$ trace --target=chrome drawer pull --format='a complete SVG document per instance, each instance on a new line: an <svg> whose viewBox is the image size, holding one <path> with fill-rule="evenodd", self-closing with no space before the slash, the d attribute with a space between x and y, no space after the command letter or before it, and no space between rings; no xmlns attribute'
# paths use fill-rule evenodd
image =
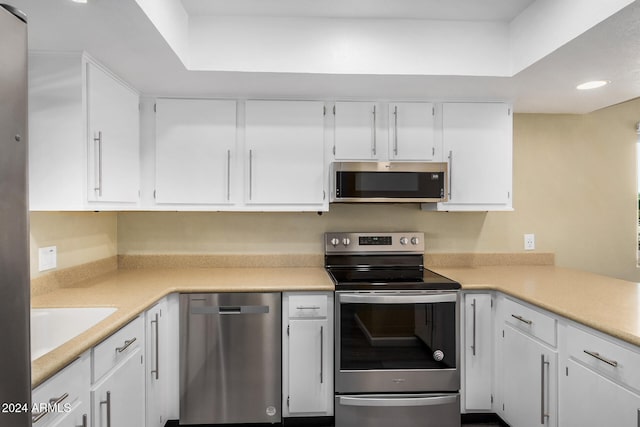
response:
<svg viewBox="0 0 640 427"><path fill-rule="evenodd" d="M512 317L528 325L532 325L533 322L530 320L528 320L519 315L511 314Z"/></svg>
<svg viewBox="0 0 640 427"><path fill-rule="evenodd" d="M545 410L545 365L550 366L550 362L544 360L544 354L541 354L541 415L540 424L544 425L546 418L549 418L549 414Z"/></svg>
<svg viewBox="0 0 640 427"><path fill-rule="evenodd" d="M583 350L584 352L585 353L607 364L611 366L616 367L618 366L618 362L614 360L608 359L602 356L598 353L593 351Z"/></svg>
<svg viewBox="0 0 640 427"><path fill-rule="evenodd" d="M123 352L131 345L136 341L136 339L135 337L129 340L125 340L124 345L121 347L117 347L116 350L118 353L122 353Z"/></svg>
<svg viewBox="0 0 640 427"><path fill-rule="evenodd" d="M297 306L296 309L299 310L317 310L321 308L320 306Z"/></svg>
<svg viewBox="0 0 640 427"><path fill-rule="evenodd" d="M49 407L55 407L61 403L70 396L69 395L68 393L65 393L59 397L49 399ZM47 409L41 412L37 412L32 415L32 423L34 424L44 417L46 415L49 413L49 409Z"/></svg>

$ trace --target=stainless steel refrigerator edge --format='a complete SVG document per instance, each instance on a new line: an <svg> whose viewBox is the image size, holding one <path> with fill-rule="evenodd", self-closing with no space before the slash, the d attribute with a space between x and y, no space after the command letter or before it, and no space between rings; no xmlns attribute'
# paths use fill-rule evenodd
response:
<svg viewBox="0 0 640 427"><path fill-rule="evenodd" d="M231 293L209 294L181 294L180 299L180 424L280 423L281 417L281 293Z"/></svg>
<svg viewBox="0 0 640 427"><path fill-rule="evenodd" d="M0 210L0 323L1 327L0 338L7 348L0 353L0 403L21 403L30 409L31 398L30 363L30 334L29 330L30 306L29 235L27 185L27 34L26 17L10 6L0 4L0 100ZM0 425L10 427L31 425L31 412L13 410L8 413L0 410Z"/></svg>

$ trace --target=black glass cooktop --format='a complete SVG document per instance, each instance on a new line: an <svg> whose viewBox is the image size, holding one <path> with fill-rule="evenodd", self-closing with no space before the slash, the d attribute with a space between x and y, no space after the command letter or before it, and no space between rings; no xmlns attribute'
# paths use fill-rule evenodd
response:
<svg viewBox="0 0 640 427"><path fill-rule="evenodd" d="M373 289L404 290L402 289L411 290L417 289L424 290L453 290L460 289L460 284L452 280L427 269L421 268L374 268L368 269L362 268L358 269L338 268L334 268L328 267L327 270L334 281L337 290L366 290Z"/></svg>

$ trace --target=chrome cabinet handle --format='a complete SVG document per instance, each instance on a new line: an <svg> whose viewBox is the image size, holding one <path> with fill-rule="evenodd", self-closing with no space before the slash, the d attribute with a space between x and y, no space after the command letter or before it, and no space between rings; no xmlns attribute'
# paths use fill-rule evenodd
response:
<svg viewBox="0 0 640 427"><path fill-rule="evenodd" d="M231 200L230 199L230 187L231 167L231 150L227 150L227 201Z"/></svg>
<svg viewBox="0 0 640 427"><path fill-rule="evenodd" d="M98 151L98 162L97 179L96 177L97 184L93 190L98 192L98 196L101 197L102 195L102 185L103 175L102 166L103 162L102 145L102 131L98 131L98 137L93 138L94 143L97 143Z"/></svg>
<svg viewBox="0 0 640 427"><path fill-rule="evenodd" d="M431 303L448 302L455 302L458 296L454 293L443 293L441 294L420 294L398 295L377 295L355 294L340 294L338 297L340 303L382 304L402 304L423 303L427 304Z"/></svg>
<svg viewBox="0 0 640 427"><path fill-rule="evenodd" d="M133 338L129 340L125 340L124 344L122 347L118 347L115 349L118 353L122 353L124 351L135 342L137 338L133 337L135 338Z"/></svg>
<svg viewBox="0 0 640 427"><path fill-rule="evenodd" d="M511 318L512 317L528 325L532 325L533 322L530 320L526 319L521 316L513 314L511 314Z"/></svg>
<svg viewBox="0 0 640 427"><path fill-rule="evenodd" d="M105 427L111 427L111 395L110 391L106 391L106 400L104 401L100 401L100 406L105 405L107 405L106 406L107 414L106 412L107 426Z"/></svg>
<svg viewBox="0 0 640 427"><path fill-rule="evenodd" d="M61 403L70 396L65 391L61 396L52 398L49 399L49 407L55 407ZM32 416L32 424L34 424L40 420L50 412L48 408L43 411L34 413Z"/></svg>
<svg viewBox="0 0 640 427"><path fill-rule="evenodd" d="M88 427L88 419L87 414L83 414L82 419L82 426L80 427Z"/></svg>
<svg viewBox="0 0 640 427"><path fill-rule="evenodd" d="M540 422L543 426L545 423L545 419L549 417L549 414L545 413L545 366L551 363L544 360L544 354L541 354L541 418Z"/></svg>
<svg viewBox="0 0 640 427"><path fill-rule="evenodd" d="M249 150L249 200L252 200L252 185L253 165L253 150Z"/></svg>
<svg viewBox="0 0 640 427"><path fill-rule="evenodd" d="M448 155L449 167L448 174L449 172L448 193L449 200L451 200L452 196L452 184L453 156L453 152L454 151L450 150Z"/></svg>
<svg viewBox="0 0 640 427"><path fill-rule="evenodd" d="M377 126L376 125L376 107L374 104L372 115L373 113L372 134L372 152L373 156L377 156L377 149L376 130Z"/></svg>
<svg viewBox="0 0 640 427"><path fill-rule="evenodd" d="M297 306L296 309L299 310L316 310L322 308L319 306Z"/></svg>
<svg viewBox="0 0 640 427"><path fill-rule="evenodd" d="M602 356L597 352L595 352L587 350L583 350L584 352L585 353L607 364L611 366L616 367L618 366L618 362L614 360L606 358Z"/></svg>
<svg viewBox="0 0 640 427"><path fill-rule="evenodd" d="M155 315L155 319L150 322L151 324L155 324L155 368L150 373L155 376L155 379L158 380L159 378L159 324L158 319L159 317L157 312Z"/></svg>
<svg viewBox="0 0 640 427"><path fill-rule="evenodd" d="M323 352L324 354L323 347L324 347L323 326L321 326L320 329L320 383L323 384L323 379L324 375L323 371L324 357Z"/></svg>
<svg viewBox="0 0 640 427"><path fill-rule="evenodd" d="M471 305L473 309L473 338L471 347L473 356L477 355L476 354L476 299L473 299L473 303Z"/></svg>
<svg viewBox="0 0 640 427"><path fill-rule="evenodd" d="M398 107L394 105L394 143L393 148L394 156L398 156L398 137L397 133L398 129Z"/></svg>

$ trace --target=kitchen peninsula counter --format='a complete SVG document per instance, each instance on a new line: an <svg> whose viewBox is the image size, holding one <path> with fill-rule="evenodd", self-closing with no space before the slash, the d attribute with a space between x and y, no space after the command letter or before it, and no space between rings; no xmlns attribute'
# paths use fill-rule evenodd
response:
<svg viewBox="0 0 640 427"><path fill-rule="evenodd" d="M485 290L498 291L587 326L640 347L640 284L578 270L552 266L524 266L489 266L432 268L435 272L460 282L464 291Z"/></svg>
<svg viewBox="0 0 640 427"><path fill-rule="evenodd" d="M81 281L69 287L62 287L31 297L31 308L72 307L116 307L117 311L96 325L57 348L32 362L32 387L35 387L75 360L80 354L94 346L118 330L165 296L172 293L207 292L274 292L297 291L334 291L333 283L322 267L300 267L246 268L176 268L164 269L154 268L132 269L120 269L89 279Z"/></svg>

